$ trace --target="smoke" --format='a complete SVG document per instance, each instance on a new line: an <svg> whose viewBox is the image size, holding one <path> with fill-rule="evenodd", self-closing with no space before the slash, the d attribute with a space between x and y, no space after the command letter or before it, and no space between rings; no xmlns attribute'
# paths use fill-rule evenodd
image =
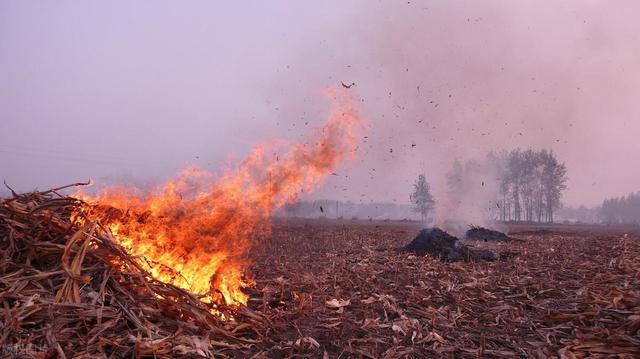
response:
<svg viewBox="0 0 640 359"><path fill-rule="evenodd" d="M458 197L451 198L445 175L455 160L467 161L493 151L510 150L518 147L553 150L569 169L569 183L564 198L566 203L598 203L607 192L635 188L633 181L604 173L606 168L615 173L632 173L632 177L640 181L640 172L633 168L639 162L630 154L637 144L626 131L640 129L632 120L639 111L633 102L633 89L640 89L640 83L630 59L638 60L636 42L627 27L639 28L625 11L599 2L569 2L555 8L542 6L537 2L452 2L365 3L352 14L348 22L338 22L336 28L305 40L312 44L323 43L299 54L315 53L313 58L305 58L305 80L354 82L364 100L364 111L372 120L370 133L362 149L360 166L345 170L346 177L335 178L321 195L335 199L335 190L346 189L353 200L364 202L379 200L404 203L417 174L424 172L431 181L441 217L449 215L478 223L493 203L496 184L491 181L470 180ZM605 153L618 155L605 160Z"/></svg>
<svg viewBox="0 0 640 359"><path fill-rule="evenodd" d="M305 200L325 198L362 204L381 202L408 204L412 184L420 173L427 174L443 217L457 199L451 199L445 176L454 161L481 158L486 152L530 147L551 149L566 164L570 175L565 203L597 205L603 198L636 191L640 176L637 138L640 110L635 95L640 89L640 43L636 39L640 26L635 17L640 4L631 0L617 3L572 0L561 3L534 1L451 1L370 2L366 1L306 3L287 1L249 6L238 3L211 2L176 6L168 2L83 4L61 2L56 5L14 2L0 4L0 118L0 159L3 179L20 191L86 180L152 179L161 183L183 166L191 164L214 172L224 163L238 164L254 144L266 138L302 139L307 129L319 125L326 115L321 89L353 83L369 128L356 151L356 161L339 167L319 192ZM484 211L483 196L489 190L474 180L464 194ZM448 212L477 212L458 207Z"/></svg>
<svg viewBox="0 0 640 359"><path fill-rule="evenodd" d="M493 154L488 154L485 158L469 160L463 163L457 160L453 164L451 170L446 174L448 190L443 200L437 208L436 215L436 225L458 236L463 236L470 225L481 225L485 227L494 228L496 225L495 221L498 217L500 209L498 201L500 191L501 177L504 167L504 162Z"/></svg>

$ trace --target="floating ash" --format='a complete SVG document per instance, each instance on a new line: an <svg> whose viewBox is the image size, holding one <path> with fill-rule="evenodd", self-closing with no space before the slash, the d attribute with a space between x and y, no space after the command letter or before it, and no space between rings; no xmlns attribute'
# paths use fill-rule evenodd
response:
<svg viewBox="0 0 640 359"><path fill-rule="evenodd" d="M514 239L510 237L504 233L499 231L493 230L478 226L473 226L466 232L465 237L466 240L481 241L491 241L506 242Z"/></svg>
<svg viewBox="0 0 640 359"><path fill-rule="evenodd" d="M419 255L424 255L429 254L442 260L451 262L458 261L494 261L498 259L499 255L493 251L472 249L462 244L459 239L438 228L428 228L420 231L413 241L403 248L404 251L413 252Z"/></svg>

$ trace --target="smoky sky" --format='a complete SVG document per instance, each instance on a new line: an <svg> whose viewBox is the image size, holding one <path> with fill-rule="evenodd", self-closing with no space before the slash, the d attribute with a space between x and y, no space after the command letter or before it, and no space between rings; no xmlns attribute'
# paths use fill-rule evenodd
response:
<svg viewBox="0 0 640 359"><path fill-rule="evenodd" d="M487 152L531 147L551 149L567 165L569 180L564 203L594 205L606 198L639 190L640 176L640 105L636 97L640 90L640 3L633 1L402 1L247 2L81 1L35 2L5 1L0 4L0 176L18 190L42 189L92 178L97 181L153 183L164 180L186 165L193 164L214 171L238 161L256 144L276 138L304 140L310 128L321 125L329 109L322 89L351 83L368 126L355 156L340 166L312 196L318 198L407 203L412 182L422 171L433 184L436 200L446 192L444 175L455 159L481 158Z"/></svg>

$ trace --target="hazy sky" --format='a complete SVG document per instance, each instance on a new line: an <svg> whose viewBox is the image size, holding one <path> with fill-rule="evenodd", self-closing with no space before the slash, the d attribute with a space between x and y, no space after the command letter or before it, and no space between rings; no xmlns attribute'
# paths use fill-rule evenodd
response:
<svg viewBox="0 0 640 359"><path fill-rule="evenodd" d="M490 150L530 147L552 149L568 167L569 181L564 203L594 205L609 196L640 190L640 103L637 98L640 88L640 1L624 1L348 1L301 2L297 1L135 1L0 1L0 176L19 190L41 189L91 178L100 181L161 181L188 163L212 170L243 157L253 145L272 138L301 139L309 127L321 124L329 108L321 89L353 81L369 128L356 158L339 169L314 196L340 199L407 202L411 184L419 172L426 172L437 194L442 193L444 175L454 159L478 157Z"/></svg>

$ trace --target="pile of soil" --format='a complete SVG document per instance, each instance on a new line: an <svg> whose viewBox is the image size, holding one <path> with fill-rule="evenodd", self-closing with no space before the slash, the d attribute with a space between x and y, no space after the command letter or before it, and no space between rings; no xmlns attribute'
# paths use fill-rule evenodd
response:
<svg viewBox="0 0 640 359"><path fill-rule="evenodd" d="M451 262L460 261L494 261L498 259L499 255L493 251L472 249L460 243L459 239L438 228L428 228L420 231L413 241L404 247L404 251L412 252L421 255L429 254L442 260Z"/></svg>
<svg viewBox="0 0 640 359"><path fill-rule="evenodd" d="M483 241L493 241L504 242L514 240L510 237L505 234L505 233L477 226L473 226L466 232L465 237L466 240Z"/></svg>

